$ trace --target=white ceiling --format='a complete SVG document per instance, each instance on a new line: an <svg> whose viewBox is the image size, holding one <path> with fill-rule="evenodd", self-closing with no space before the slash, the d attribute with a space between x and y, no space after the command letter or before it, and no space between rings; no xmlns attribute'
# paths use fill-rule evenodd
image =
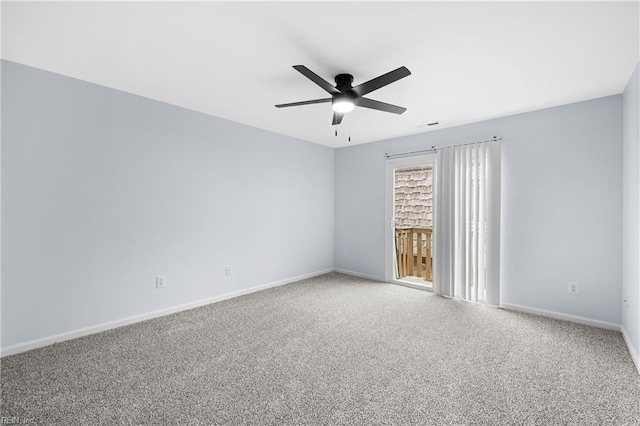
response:
<svg viewBox="0 0 640 426"><path fill-rule="evenodd" d="M2 58L14 61L290 136L330 146L343 146L427 131L425 123L440 121L434 129L525 111L621 93L639 59L639 2L615 3L556 3L492 2L454 3L400 2L174 3L153 2L133 3L56 3L2 2ZM301 63L332 83L334 75L345 72L354 75L354 86L403 65L411 69L412 75L366 96L409 108L402 116L360 108L346 116L335 138L330 103L276 110L274 104L327 97L326 93L291 67ZM349 131L353 142L346 142Z"/></svg>

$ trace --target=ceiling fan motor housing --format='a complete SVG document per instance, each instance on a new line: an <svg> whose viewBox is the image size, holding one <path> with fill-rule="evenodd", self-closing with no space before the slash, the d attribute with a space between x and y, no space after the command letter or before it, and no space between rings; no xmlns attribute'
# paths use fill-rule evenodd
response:
<svg viewBox="0 0 640 426"><path fill-rule="evenodd" d="M347 112L353 109L354 100L357 98L357 95L352 89L353 76L350 74L339 74L335 76L336 88L342 93L337 93L332 95L332 104L335 105L341 103L346 103L352 105L351 107L345 107L339 108L334 107L334 110L341 112Z"/></svg>
<svg viewBox="0 0 640 426"><path fill-rule="evenodd" d="M353 78L354 77L350 74L339 74L335 76L336 88L342 92L344 92L352 88Z"/></svg>

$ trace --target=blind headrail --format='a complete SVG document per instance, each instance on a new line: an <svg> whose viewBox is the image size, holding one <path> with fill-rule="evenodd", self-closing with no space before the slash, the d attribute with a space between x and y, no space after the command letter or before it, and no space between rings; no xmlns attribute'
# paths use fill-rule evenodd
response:
<svg viewBox="0 0 640 426"><path fill-rule="evenodd" d="M454 147L470 145L487 142L500 141L503 139L501 137L493 136L494 137L484 140L476 141L453 145L444 146L438 147L432 146L431 148L419 150L397 153L385 153L383 158L391 158L405 156L415 154L431 152L436 152L438 149Z"/></svg>

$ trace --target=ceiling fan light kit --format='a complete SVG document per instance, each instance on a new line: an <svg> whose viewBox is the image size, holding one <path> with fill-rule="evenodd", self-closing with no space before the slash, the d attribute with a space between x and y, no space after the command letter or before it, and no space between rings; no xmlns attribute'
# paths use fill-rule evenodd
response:
<svg viewBox="0 0 640 426"><path fill-rule="evenodd" d="M353 98L347 95L335 95L332 100L332 107L333 111L340 113L347 113L352 111L355 107L355 103Z"/></svg>
<svg viewBox="0 0 640 426"><path fill-rule="evenodd" d="M401 114L406 111L406 108L389 104L364 97L364 95L410 75L411 73L407 68L403 66L359 85L355 87L352 86L353 76L349 74L338 74L335 78L335 87L303 65L296 65L292 67L295 69L331 95L331 97L306 101L274 105L278 108L307 105L321 103L327 103L331 102L333 111L332 125L336 125L340 124L345 113L352 111L357 106L358 106L390 113Z"/></svg>

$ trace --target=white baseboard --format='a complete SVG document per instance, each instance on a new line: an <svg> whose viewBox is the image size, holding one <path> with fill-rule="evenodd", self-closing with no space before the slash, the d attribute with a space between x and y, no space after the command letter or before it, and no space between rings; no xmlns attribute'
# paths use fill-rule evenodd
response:
<svg viewBox="0 0 640 426"><path fill-rule="evenodd" d="M640 354L638 354L634 348L630 339L624 327L621 327L621 332L626 343L637 370L640 375Z"/></svg>
<svg viewBox="0 0 640 426"><path fill-rule="evenodd" d="M166 308L99 324L54 335L9 346L0 350L0 357L3 357L20 353L57 343L112 329L131 324L175 313L192 309L206 305L279 286L328 273L334 270L331 268L310 273L233 292Z"/></svg>
<svg viewBox="0 0 640 426"><path fill-rule="evenodd" d="M619 324L618 324L571 315L542 309L519 305L515 304L503 303L499 307L508 310L528 313L546 317L568 321L616 331L620 331L621 328Z"/></svg>
<svg viewBox="0 0 640 426"><path fill-rule="evenodd" d="M343 269L339 268L334 268L333 271L347 275L353 276L370 280L380 282L384 282L384 280L378 277L371 275L353 271Z"/></svg>

